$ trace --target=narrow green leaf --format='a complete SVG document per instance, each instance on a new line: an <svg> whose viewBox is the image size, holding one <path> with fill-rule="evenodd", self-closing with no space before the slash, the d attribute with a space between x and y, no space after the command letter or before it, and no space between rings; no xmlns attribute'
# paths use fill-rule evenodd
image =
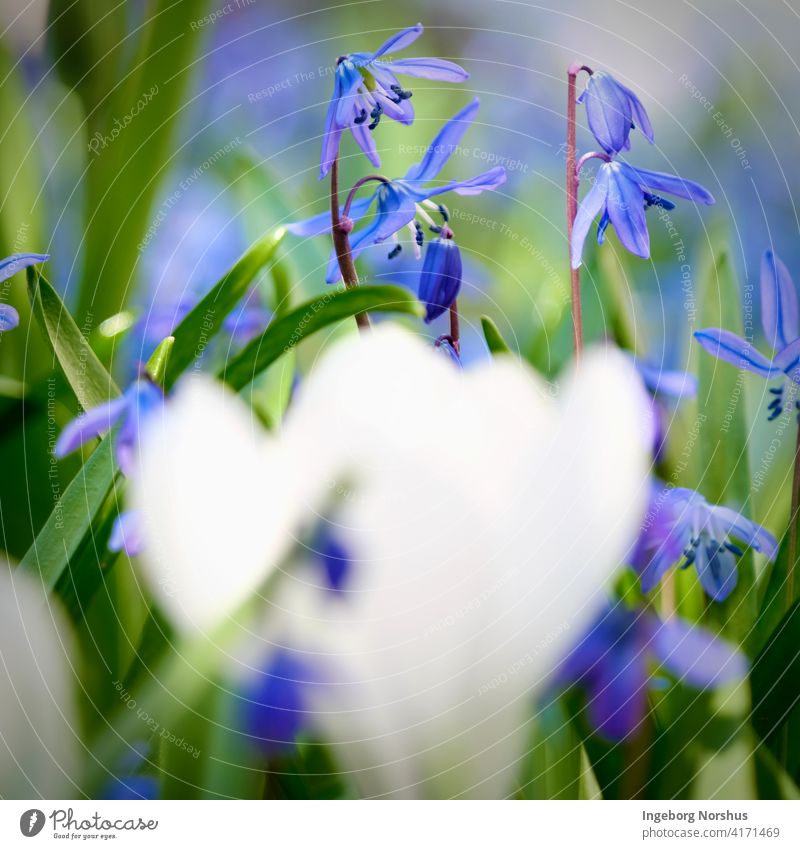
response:
<svg viewBox="0 0 800 849"><path fill-rule="evenodd" d="M208 343L219 331L225 319L249 289L258 273L272 261L286 233L285 228L278 228L255 243L213 287L184 319L174 331L175 343L166 370L164 385L169 390L183 371L197 358Z"/></svg>
<svg viewBox="0 0 800 849"><path fill-rule="evenodd" d="M747 516L752 512L748 450L748 428L745 372L715 358L694 344L697 360L698 390L697 398L699 434L696 456L691 465L698 470L695 486L711 503L725 504L740 510ZM740 289L728 250L722 247L711 260L703 281L698 322L700 327L721 327L744 337ZM756 612L755 576L752 552L748 551L739 559L737 588L723 605L715 605L711 613L737 640L744 641L749 637Z"/></svg>
<svg viewBox="0 0 800 849"><path fill-rule="evenodd" d="M754 662L750 677L752 693L752 723L759 735L768 743L775 743L782 728L796 710L800 699L800 602L796 602L781 620L765 646Z"/></svg>
<svg viewBox="0 0 800 849"><path fill-rule="evenodd" d="M29 296L34 314L68 382L81 406L85 409L100 405L121 393L83 335L55 290L35 267L28 267L27 272Z"/></svg>
<svg viewBox="0 0 800 849"><path fill-rule="evenodd" d="M493 355L506 354L511 353L511 349L505 341L495 323L489 316L481 316L481 323L486 343L489 350Z"/></svg>
<svg viewBox="0 0 800 849"><path fill-rule="evenodd" d="M52 591L70 565L71 560L90 528L93 520L107 498L117 474L113 456L112 438L106 436L68 486L18 567L22 570L40 577L48 591Z"/></svg>
<svg viewBox="0 0 800 849"><path fill-rule="evenodd" d="M410 291L402 287L392 286L364 285L356 288L335 290L306 302L270 324L261 336L253 340L235 357L226 364L219 377L237 390L244 388L260 373L283 354L291 349L304 339L331 324L351 317L360 312L396 312L422 317L423 308Z"/></svg>

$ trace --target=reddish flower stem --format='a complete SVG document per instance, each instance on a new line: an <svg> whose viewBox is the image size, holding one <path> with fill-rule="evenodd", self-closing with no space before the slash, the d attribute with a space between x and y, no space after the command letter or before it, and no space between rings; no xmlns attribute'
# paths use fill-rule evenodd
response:
<svg viewBox="0 0 800 849"><path fill-rule="evenodd" d="M338 156L333 162L330 171L331 176L330 182L331 231L335 251L345 287L349 289L357 287L359 283L358 277L353 260L349 240L349 233L352 225L349 225L347 219L342 220L339 213ZM366 313L357 313L354 318L361 332L367 332L370 327L369 319Z"/></svg>
<svg viewBox="0 0 800 849"><path fill-rule="evenodd" d="M577 151L576 142L576 76L583 70L590 74L592 70L586 66L574 63L567 70L568 83L567 104L567 150L566 173L568 251L571 282L571 291L573 330L573 340L576 360L580 359L583 347L583 333L581 307L580 270L572 268L571 251L572 233L578 205L579 176L576 166Z"/></svg>
<svg viewBox="0 0 800 849"><path fill-rule="evenodd" d="M450 336L455 353L460 356L460 327L458 309L457 299L455 299L449 309L450 327Z"/></svg>

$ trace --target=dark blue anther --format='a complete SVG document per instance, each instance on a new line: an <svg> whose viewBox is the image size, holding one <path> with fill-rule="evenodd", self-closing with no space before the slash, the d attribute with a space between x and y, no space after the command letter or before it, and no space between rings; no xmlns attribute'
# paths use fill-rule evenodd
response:
<svg viewBox="0 0 800 849"><path fill-rule="evenodd" d="M415 235L415 240L418 247L422 247L424 240L424 232L419 222L416 221L414 222L416 230Z"/></svg>
<svg viewBox="0 0 800 849"><path fill-rule="evenodd" d="M657 206L669 211L675 209L675 204L657 195L645 192L644 191L645 208L649 208L651 206Z"/></svg>
<svg viewBox="0 0 800 849"><path fill-rule="evenodd" d="M737 556L742 557L744 553L742 549L734 544L729 542L725 542L724 547Z"/></svg>
<svg viewBox="0 0 800 849"><path fill-rule="evenodd" d="M391 249L388 255L388 259L393 259L401 253L402 249L402 245L398 243Z"/></svg>
<svg viewBox="0 0 800 849"><path fill-rule="evenodd" d="M366 120L368 116L367 110L362 108L361 112L360 112L359 116L354 119L354 124L359 125L363 124Z"/></svg>

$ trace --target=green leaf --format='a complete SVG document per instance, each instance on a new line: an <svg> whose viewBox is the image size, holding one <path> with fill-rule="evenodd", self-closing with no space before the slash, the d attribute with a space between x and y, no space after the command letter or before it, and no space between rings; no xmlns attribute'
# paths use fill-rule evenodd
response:
<svg viewBox="0 0 800 849"><path fill-rule="evenodd" d="M277 250L285 235L285 228L278 228L255 243L213 287L184 319L173 332L175 343L166 369L165 388L169 389L185 369L197 358L208 343L220 330L225 319L249 289L258 273L274 259Z"/></svg>
<svg viewBox="0 0 800 849"><path fill-rule="evenodd" d="M796 711L800 698L800 613L800 602L796 602L785 615L754 662L750 677L752 696L752 723L757 732L768 743L777 744L783 727Z"/></svg>
<svg viewBox="0 0 800 849"><path fill-rule="evenodd" d="M260 373L283 354L291 349L304 339L333 323L349 318L360 312L396 312L422 317L424 308L406 288L394 286L365 285L350 289L334 290L304 303L270 324L261 336L253 340L235 357L226 364L219 377L237 390L244 388Z"/></svg>
<svg viewBox="0 0 800 849"><path fill-rule="evenodd" d="M68 382L80 404L85 410L107 402L111 398L120 395L120 391L94 352L55 290L35 267L28 267L27 272L29 296L34 314Z"/></svg>
<svg viewBox="0 0 800 849"><path fill-rule="evenodd" d="M112 438L106 436L68 486L18 567L21 570L40 577L48 591L52 591L70 566L71 561L89 530L95 517L107 499L117 473L114 461Z"/></svg>
<svg viewBox="0 0 800 849"><path fill-rule="evenodd" d="M697 363L698 386L697 403L700 423L696 457L691 464L697 470L696 487L712 504L725 504L740 510L747 516L752 512L748 450L748 428L745 372L715 358L695 344ZM698 301L700 305L699 327L721 327L743 337L741 297L737 278L727 249L723 248L711 259ZM739 559L737 588L722 605L714 605L710 616L719 620L734 637L743 642L749 637L756 613L757 601L754 589L755 576L752 552L748 551Z"/></svg>
<svg viewBox="0 0 800 849"><path fill-rule="evenodd" d="M186 119L192 101L185 98L196 69L194 58L205 30L191 24L201 19L206 10L206 0L150 0L140 18L141 25L127 30L130 36L107 42L118 46L117 55L101 69L101 92L94 87L81 93L88 105L100 97L97 109L92 112L86 207L89 213L85 229L84 265L77 315L80 324L90 316L103 319L121 310L134 287L140 257L167 211L152 209L161 184L175 166L193 131ZM203 170L212 166L214 155L226 156L226 146L221 146L205 164L195 162L179 176L173 194L182 195L193 167ZM117 13L126 17L122 30L130 28L130 3L120 3ZM229 140L227 149L234 149L241 139ZM93 25L97 17L85 6ZM97 36L102 40L109 35L104 31ZM85 49L83 40L76 49Z"/></svg>
<svg viewBox="0 0 800 849"><path fill-rule="evenodd" d="M505 341L502 336L494 321L489 316L481 316L481 323L486 343L489 350L493 355L506 354L511 353L511 349Z"/></svg>
<svg viewBox="0 0 800 849"><path fill-rule="evenodd" d="M522 798L535 799L578 799L582 791L581 777L584 770L581 741L572 724L568 713L560 699L554 699L540 709L536 717L531 748L525 760L519 794Z"/></svg>

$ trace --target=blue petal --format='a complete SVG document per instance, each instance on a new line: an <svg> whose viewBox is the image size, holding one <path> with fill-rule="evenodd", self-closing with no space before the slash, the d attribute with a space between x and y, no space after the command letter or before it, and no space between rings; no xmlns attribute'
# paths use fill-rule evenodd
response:
<svg viewBox="0 0 800 849"><path fill-rule="evenodd" d="M295 235L309 237L330 234L331 228L331 215L329 210L307 219L286 224L286 230ZM377 189L368 196L355 200L350 206L349 216L355 223L365 216L367 211L377 195ZM343 205L340 209L340 217L343 213Z"/></svg>
<svg viewBox="0 0 800 849"><path fill-rule="evenodd" d="M641 187L618 162L611 162L602 167L609 172L609 185L606 206L610 220L620 241L628 251L642 258L648 258L650 254L650 243L646 220L644 198Z"/></svg>
<svg viewBox="0 0 800 849"><path fill-rule="evenodd" d="M427 189L422 194L423 199L432 197L452 191L463 196L478 195L485 191L494 190L505 183L507 178L504 166L496 166L491 169L467 180L455 181L448 183L443 186Z"/></svg>
<svg viewBox="0 0 800 849"><path fill-rule="evenodd" d="M462 275L462 262L459 248L452 239L436 238L429 242L420 278L419 299L426 307L425 323L429 323L449 309L455 300L461 287Z"/></svg>
<svg viewBox="0 0 800 849"><path fill-rule="evenodd" d="M785 265L772 251L767 250L762 260L760 281L761 291L762 325L768 342L772 348L776 350L784 348L800 336L798 313L798 299L793 281Z"/></svg>
<svg viewBox="0 0 800 849"><path fill-rule="evenodd" d="M144 546L144 542L142 530L142 516L138 510L120 512L114 521L108 543L108 549L113 552L125 551L128 556L132 557L140 554Z"/></svg>
<svg viewBox="0 0 800 849"><path fill-rule="evenodd" d="M351 557L349 551L342 543L337 535L326 525L323 529L314 547L323 567L328 588L335 592L342 592L347 582L351 571Z"/></svg>
<svg viewBox="0 0 800 849"><path fill-rule="evenodd" d="M654 143L654 134L651 122L644 107L636 94L630 89L617 81L617 86L628 96L635 126L640 130L650 144Z"/></svg>
<svg viewBox="0 0 800 849"><path fill-rule="evenodd" d="M279 755L292 747L299 733L307 725L309 713L306 704L305 687L312 683L309 679L309 669L299 656L285 649L279 649L265 670L259 673L258 678L252 682L244 694L244 723L247 731L269 755Z"/></svg>
<svg viewBox="0 0 800 849"><path fill-rule="evenodd" d="M654 192L663 192L708 205L713 205L715 201L712 195L698 183L673 175L634 167L624 163L617 163L632 181L636 182L644 189L648 189Z"/></svg>
<svg viewBox="0 0 800 849"><path fill-rule="evenodd" d="M19 324L19 315L15 309L10 304L0 304L0 332L15 329Z"/></svg>
<svg viewBox="0 0 800 849"><path fill-rule="evenodd" d="M579 206L573 227L571 247L571 263L573 269L580 267L582 260L582 252L586 237L593 221L601 211L605 210L608 196L609 172L602 166L598 171L593 185Z"/></svg>
<svg viewBox="0 0 800 849"><path fill-rule="evenodd" d="M625 149L632 124L632 115L629 97L613 78L604 72L597 72L589 77L582 99L586 108L589 127L598 142L608 154L614 154Z"/></svg>
<svg viewBox="0 0 800 849"><path fill-rule="evenodd" d="M427 182L437 177L445 163L459 144L479 108L479 101L476 97L465 107L453 116L442 128L430 144L426 153L421 161L410 168L404 177L405 181Z"/></svg>
<svg viewBox="0 0 800 849"><path fill-rule="evenodd" d="M364 83L364 77L351 61L345 59L338 64L336 69L334 98L336 109L334 120L336 126L347 127L351 125L355 114L357 91Z"/></svg>
<svg viewBox="0 0 800 849"><path fill-rule="evenodd" d="M730 534L765 555L769 560L774 561L778 553L778 542L766 529L732 509L721 505L716 505L709 508L710 512L724 529Z"/></svg>
<svg viewBox="0 0 800 849"><path fill-rule="evenodd" d="M709 328L693 333L700 345L715 357L738 367L768 378L779 375L783 372L753 347L751 343L728 331L717 328Z"/></svg>
<svg viewBox="0 0 800 849"><path fill-rule="evenodd" d="M747 663L744 657L727 643L701 628L689 625L674 617L661 623L653 638L652 649L663 665L679 679L696 688L713 687L741 680L747 675Z"/></svg>
<svg viewBox="0 0 800 849"><path fill-rule="evenodd" d="M449 61L436 58L424 57L425 58L402 59L383 63L383 67L397 74L433 80L457 83L465 82L469 78L469 74L461 66Z"/></svg>
<svg viewBox="0 0 800 849"><path fill-rule="evenodd" d="M644 382L647 389L653 393L667 396L678 399L693 397L697 394L697 379L689 373L677 371L672 371L651 366L636 360L635 365Z"/></svg>
<svg viewBox="0 0 800 849"><path fill-rule="evenodd" d="M632 640L626 640L612 649L597 665L588 685L589 692L588 713L592 725L603 735L613 740L622 740L635 732L645 715L647 707L647 691L648 677L644 647Z"/></svg>
<svg viewBox="0 0 800 849"><path fill-rule="evenodd" d="M144 423L148 417L161 408L164 398L162 390L148 379L142 379L134 382L126 391L127 410L115 442L115 455L121 471L128 477L133 471L138 450L139 434Z"/></svg>
<svg viewBox="0 0 800 849"><path fill-rule="evenodd" d="M378 155L372 131L369 130L366 122L358 125L351 125L350 129L354 139L374 167L380 167L380 159Z"/></svg>
<svg viewBox="0 0 800 849"><path fill-rule="evenodd" d="M776 368L785 373L796 383L800 383L800 369L797 368L800 363L800 339L796 339L785 347L777 352L773 359L773 364Z"/></svg>
<svg viewBox="0 0 800 849"><path fill-rule="evenodd" d="M738 578L736 560L733 553L721 546L719 541L708 541L703 537L698 548L695 564L700 582L707 595L715 601L722 602L732 593L738 582Z"/></svg>
<svg viewBox="0 0 800 849"><path fill-rule="evenodd" d="M423 25L419 24L402 30L394 34L381 45L371 56L369 60L371 62L388 53L404 49L412 44L420 37L424 30Z"/></svg>
<svg viewBox="0 0 800 849"><path fill-rule="evenodd" d="M109 782L101 793L100 798L105 800L120 801L136 800L140 799L147 800L157 799L159 794L159 786L158 781L155 777L146 775L136 775L132 776L116 777Z"/></svg>
<svg viewBox="0 0 800 849"><path fill-rule="evenodd" d="M49 260L49 255L45 254L31 253L18 253L0 260L0 282L4 281L23 269L36 264L45 262Z"/></svg>
<svg viewBox="0 0 800 849"><path fill-rule="evenodd" d="M54 450L55 456L60 458L66 456L88 441L107 433L128 407L128 400L124 395L106 403L90 409L70 422L64 429L57 440Z"/></svg>

